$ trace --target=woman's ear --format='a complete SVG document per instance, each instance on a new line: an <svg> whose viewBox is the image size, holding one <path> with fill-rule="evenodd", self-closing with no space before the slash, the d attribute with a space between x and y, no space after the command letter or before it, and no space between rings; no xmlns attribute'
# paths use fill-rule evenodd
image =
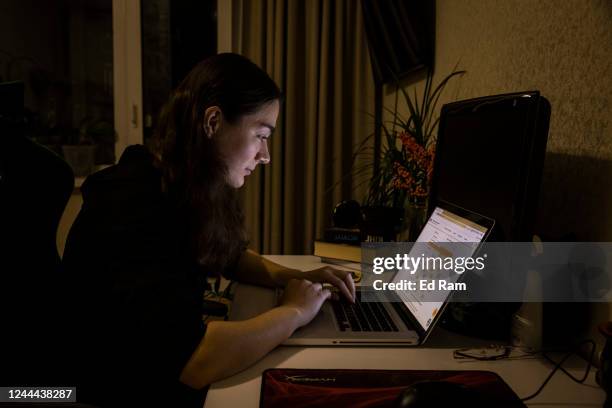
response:
<svg viewBox="0 0 612 408"><path fill-rule="evenodd" d="M206 134L209 139L213 137L218 131L221 123L222 114L221 109L217 106L212 106L207 108L204 115L204 129Z"/></svg>

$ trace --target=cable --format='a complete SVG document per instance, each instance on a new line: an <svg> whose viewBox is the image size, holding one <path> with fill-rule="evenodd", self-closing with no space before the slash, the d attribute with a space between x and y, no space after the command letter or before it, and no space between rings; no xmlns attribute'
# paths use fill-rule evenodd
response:
<svg viewBox="0 0 612 408"><path fill-rule="evenodd" d="M527 358L533 358L537 354L541 352L541 350L534 351L529 348L521 346L512 346L491 344L490 346L483 348L467 348L454 350L453 355L454 359L469 359L481 361L506 360ZM520 355L513 355L514 350L520 350L524 353Z"/></svg>
<svg viewBox="0 0 612 408"><path fill-rule="evenodd" d="M534 398L540 393L559 369L560 369L574 381L578 383L583 383L588 376L592 364L592 360L597 346L593 340L589 339L579 343L558 362L544 381L537 390L537 391L530 395L521 399L521 401L526 401ZM584 376L580 379L576 378L568 372L562 367L563 363L578 351L584 344L591 344L592 348ZM548 361L552 362L554 361L543 352L542 354Z"/></svg>
<svg viewBox="0 0 612 408"><path fill-rule="evenodd" d="M587 378L591 368L593 359L596 349L596 343L592 340L585 340L576 347L580 348L584 344L591 344L591 351L589 357L588 362L585 373L581 379L577 379L570 373L562 367L559 367L563 373L564 373L574 381L578 383L583 383ZM544 351L542 354L544 358L545 358L550 362L554 364L554 360L548 356Z"/></svg>

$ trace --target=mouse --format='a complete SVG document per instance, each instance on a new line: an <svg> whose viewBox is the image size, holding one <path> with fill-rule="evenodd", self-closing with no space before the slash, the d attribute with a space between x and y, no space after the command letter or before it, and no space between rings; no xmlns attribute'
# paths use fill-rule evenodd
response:
<svg viewBox="0 0 612 408"><path fill-rule="evenodd" d="M395 401L395 408L414 408L433 407L456 406L480 406L480 402L475 392L460 384L447 381L421 381L413 384L401 392Z"/></svg>

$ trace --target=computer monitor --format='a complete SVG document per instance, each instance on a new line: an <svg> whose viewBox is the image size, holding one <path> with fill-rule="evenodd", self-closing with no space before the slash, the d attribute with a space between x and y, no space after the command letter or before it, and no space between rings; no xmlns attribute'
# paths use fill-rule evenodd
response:
<svg viewBox="0 0 612 408"><path fill-rule="evenodd" d="M549 102L536 91L489 96L456 102L444 105L441 112L429 208L431 213L441 199L495 219L496 223L489 241L530 241L532 237L547 141L550 107Z"/></svg>

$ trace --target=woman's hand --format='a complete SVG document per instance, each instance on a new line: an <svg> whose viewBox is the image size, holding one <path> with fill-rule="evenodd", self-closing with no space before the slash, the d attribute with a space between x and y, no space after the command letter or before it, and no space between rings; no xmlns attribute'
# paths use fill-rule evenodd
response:
<svg viewBox="0 0 612 408"><path fill-rule="evenodd" d="M298 313L297 327L305 326L316 316L324 302L331 297L331 291L323 288L321 283L314 283L305 279L291 279L288 283L281 298L280 307L287 307L295 309Z"/></svg>
<svg viewBox="0 0 612 408"><path fill-rule="evenodd" d="M339 290L345 298L354 303L355 299L355 285L351 273L347 271L334 268L330 266L327 266L304 272L303 273L304 278L314 282L328 283L331 284Z"/></svg>
<svg viewBox="0 0 612 408"><path fill-rule="evenodd" d="M285 287L291 279L306 279L312 282L328 283L334 286L347 299L351 302L355 302L355 285L350 272L329 266L325 266L320 268L304 272L300 270L286 267L271 261L265 258L251 250L247 250L241 257L236 273L236 279L242 282L273 287Z"/></svg>

